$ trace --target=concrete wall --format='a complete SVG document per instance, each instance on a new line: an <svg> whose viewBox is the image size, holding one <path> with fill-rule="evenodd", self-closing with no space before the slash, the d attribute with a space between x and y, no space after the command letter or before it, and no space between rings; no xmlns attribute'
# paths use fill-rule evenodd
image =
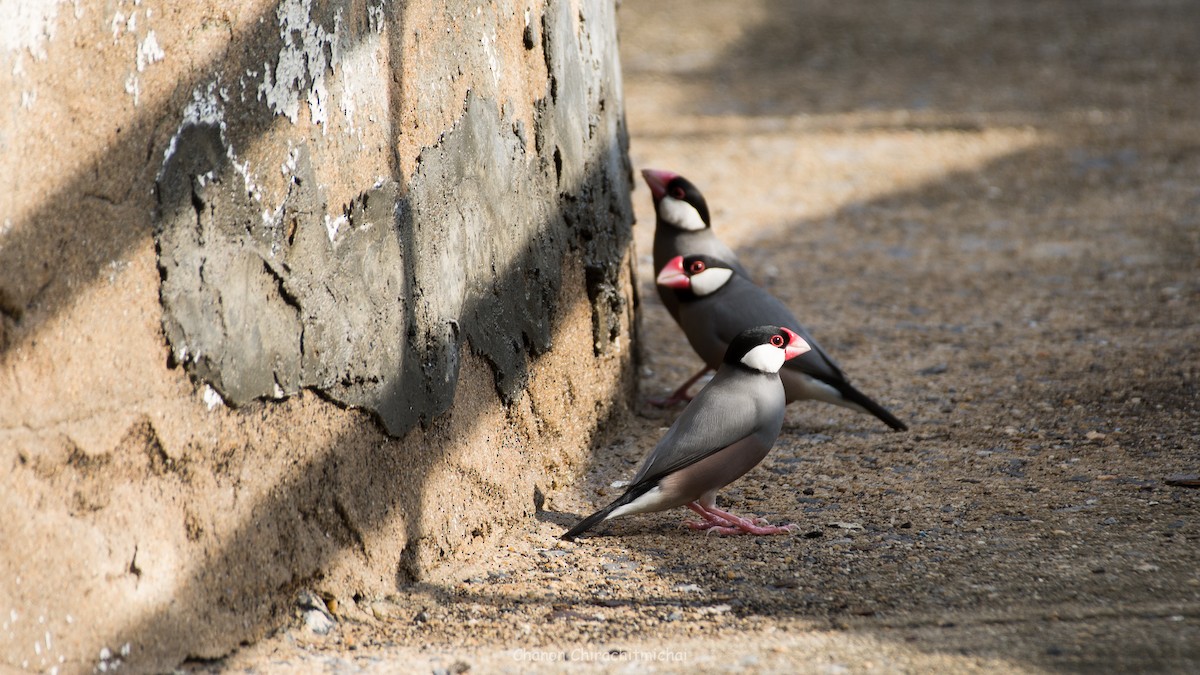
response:
<svg viewBox="0 0 1200 675"><path fill-rule="evenodd" d="M164 668L189 655L212 658L276 625L300 588L314 588L353 603L444 572L534 510L534 495L566 477L631 395L630 182L612 1L529 0L485 3L377 0L179 3L162 0L26 0L0 9L0 461L0 663L39 670L88 671L98 667Z"/></svg>

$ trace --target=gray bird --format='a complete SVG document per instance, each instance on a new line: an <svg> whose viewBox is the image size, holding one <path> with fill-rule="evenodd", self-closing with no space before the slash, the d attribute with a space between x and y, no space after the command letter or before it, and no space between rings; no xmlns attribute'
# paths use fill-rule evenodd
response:
<svg viewBox="0 0 1200 675"><path fill-rule="evenodd" d="M644 168L642 175L652 193L656 214L656 223L653 250L654 270L660 270L672 257L702 254L726 261L746 279L752 278L739 262L735 253L713 234L707 202L701 192L687 179L673 172ZM687 391L711 369L706 367L695 374L666 398L649 399L649 404L666 407L688 400ZM657 290L661 301L675 320L679 318L679 301L670 289L658 286Z"/></svg>
<svg viewBox="0 0 1200 675"><path fill-rule="evenodd" d="M725 261L746 278L751 278L747 271L741 266L735 253L713 234L706 200L697 188L683 176L667 171L644 169L642 175L651 191L656 210L656 224L653 251L654 270L660 270L672 257L698 254L709 255ZM670 290L659 287L660 298L674 318L678 318L678 301Z"/></svg>
<svg viewBox="0 0 1200 675"><path fill-rule="evenodd" d="M741 477L765 458L781 431L786 398L778 373L786 361L809 351L809 345L795 332L779 326L758 326L743 331L733 338L714 377L689 404L646 459L624 494L606 507L590 515L561 536L568 541L603 521L625 515L661 511L685 505L704 520L684 523L690 527L723 533L777 534L790 531L790 526L771 526L759 519L743 518L715 508L715 492Z"/></svg>
<svg viewBox="0 0 1200 675"><path fill-rule="evenodd" d="M873 415L898 432L907 430L907 426L884 408L851 385L841 368L816 342L781 301L737 272L733 265L709 255L675 256L663 266L657 278L658 287L671 290L679 302L678 322L692 347L711 369L718 366L727 347L740 332L750 327L767 324L784 326L800 335L811 347L802 357L787 362L780 372L788 403L797 400L817 400Z"/></svg>

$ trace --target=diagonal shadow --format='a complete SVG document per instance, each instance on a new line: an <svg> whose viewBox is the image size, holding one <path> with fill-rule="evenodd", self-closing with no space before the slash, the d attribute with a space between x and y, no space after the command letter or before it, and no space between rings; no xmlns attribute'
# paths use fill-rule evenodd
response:
<svg viewBox="0 0 1200 675"><path fill-rule="evenodd" d="M419 406L422 392L434 397L400 439L388 437L375 417L353 409L344 412L344 430L304 461L282 446L277 460L291 464L282 480L243 512L250 515L227 532L206 532L188 523L188 535L205 553L157 610L131 624L111 628L103 644L135 646L129 664L146 669L171 668L189 653L208 658L261 635L283 619L297 587L321 583L324 572L347 557L359 556L362 568L391 570L391 578L363 580L363 589L395 588L422 577L457 551L477 549L532 506L538 485L550 488L585 445L598 442L623 413L632 388L628 357L617 346L630 343L632 309L626 300L630 271L626 258L630 239L629 174L619 88L595 92L612 112L599 128L568 128L555 108L589 102L568 98L583 82L552 85L539 107L544 124L534 131L547 159L527 158L531 171L554 177L552 195L529 211L540 218L513 260L493 271L487 283L470 286L452 332L429 336L405 358L404 371L383 398ZM5 239L0 265L17 282L0 294L0 308L19 336L33 335L72 301L72 289L54 280L68 269L81 287L95 282L112 257L146 241L152 232L147 219L119 228L80 218L87 230L61 228L44 241L31 225L81 217L97 187L88 180L110 163L141 158L132 184L103 185L121 200L136 201L153 184L167 136L160 130L178 127L179 113L193 91L220 76L270 61L279 48L278 24L265 15L247 34L235 36L227 61L205 63L194 79L177 83L164 107L138 114L126 138L154 136L152 148L130 139L90 164ZM167 460L150 427L142 445L153 472L145 489L184 493L207 485L197 462ZM572 18L570 3L548 3L541 31L551 77L579 76L554 59L565 50L584 50L551 22ZM604 360L616 381L575 385L570 377L530 372L569 349L580 355L570 361L581 370ZM312 390L282 402L249 402L238 414L247 418L300 420L315 404ZM257 108L230 118L228 133L236 146L266 133L277 117ZM389 15L392 54L405 54L407 6L397 6ZM424 235L419 217L403 213L396 223L402 247L414 247ZM504 483L482 469L499 458L525 464L515 484ZM390 105L398 111L420 93L397 77L388 84ZM426 280L417 248L404 249L405 280ZM426 380L431 361L438 375L494 386L435 387ZM527 447L554 441L575 443L552 458L530 455ZM104 461L66 471L63 480L77 478L73 471L96 471L88 479L106 481ZM331 22L336 12L354 6L334 3L314 10L314 20ZM237 453L213 461L230 470L255 464ZM550 288L524 305L512 296L532 286ZM399 157L391 157L394 177L403 178ZM569 123L586 114L574 106L565 117ZM485 435L507 427L507 436L494 440ZM129 573L141 577L135 554ZM558 268L546 270L548 256Z"/></svg>
<svg viewBox="0 0 1200 675"><path fill-rule="evenodd" d="M914 428L910 438L860 432L857 418L827 408L792 412L779 445L765 463L724 493L735 509L801 523L808 538L698 538L675 527L676 513L612 523L560 559L565 579L602 556L625 556L643 567L603 585L614 593L597 599L592 579L541 595L535 615L578 606L603 617L583 629L561 627L570 639L593 645L624 639L625 614L606 608L636 609L647 626L667 625L674 610L710 630L718 621L697 611L724 605L753 624L869 635L916 650L1053 670L1178 669L1197 662L1197 594L1174 591L1194 575L1200 532L1190 525L1197 492L1166 484L1163 477L1195 466L1197 348L1193 342L1199 297L1192 267L1200 252L1194 176L1200 171L1200 153L1189 137L1197 119L1173 86L1196 82L1195 5L1185 3L1075 4L767 2L764 16L726 51L696 58L704 67L669 69L659 41L626 42L626 75L648 91L669 79L687 94L672 115L709 117L694 123L656 115L633 143L665 141L652 149L684 156L706 169L754 142L754 149L814 127L821 131L986 132L994 125L1035 125L1040 144L879 197L848 203L827 215L759 226L738 252L801 315L868 392L880 392ZM597 455L577 510L583 514L617 495L609 482L628 478L631 466ZM639 9L638 29L669 44L678 5ZM669 345L674 327L649 294L642 331L653 345ZM507 612L520 607L520 597L482 589L455 603L489 602ZM557 499L544 521L559 526L574 520ZM735 116L797 116L789 123L744 123ZM723 176L738 187L764 191L778 186ZM739 194L751 207L761 193ZM673 368L678 357L653 354ZM645 21L660 10L670 21Z"/></svg>
<svg viewBox="0 0 1200 675"><path fill-rule="evenodd" d="M775 291L807 300L805 288L852 277L859 264L872 270L869 279L830 291L813 313L850 312L824 331L850 354L869 342L887 345L848 362L884 381L915 425L910 437L857 431L850 415L789 425L769 459L720 496L737 511L802 524L799 537L707 538L678 527L679 511L601 524L594 535L531 561L532 570L507 570L463 587L434 584L418 586L450 621L482 620L475 608L485 604L497 626L542 619L548 627L507 644L559 653L575 643L598 647L629 640L630 614L647 635L673 634L680 620L717 632L730 624L713 615L716 607L753 626L859 634L917 651L1054 671L1087 672L1112 666L1171 670L1200 658L1193 636L1200 606L1194 592L1171 592L1196 569L1200 531L1189 524L1200 494L1165 484L1162 476L1194 464L1199 351L1192 340L1200 295L1168 310L1156 300L1161 284L1191 284L1199 245L1186 218L1187 194L1163 205L1159 216L1138 221L1121 208L1149 188L1140 184L1095 201L1086 186L1094 181L1062 147L1032 148L819 218L774 227L742 251L744 260L786 266L801 251L816 251L796 276L777 278ZM582 487L583 501L552 494L553 508L537 513L535 547L620 492L609 484L627 478L661 433L652 420L627 446L595 454ZM1059 215L1037 217L1038 204L1018 200L964 214L959 200L985 202L986 185L1012 195L1029 179L1059 180ZM1116 392L1130 388L1124 370L1136 365L1154 374L1136 386L1149 405L1133 404ZM1081 440L1094 426L1121 435L1120 447ZM1200 168L1200 155L1169 168L1163 180L1179 179ZM1138 472L1111 480L1093 479L1132 459ZM533 593L518 578L509 592L505 575L556 582ZM1080 643L1081 632L1122 633L1121 641ZM1138 160L1155 167L1175 149L1162 146ZM1069 399L1098 407L1078 415L1062 410ZM949 213L960 216L953 226L929 231ZM928 257L913 265L915 242L929 248ZM946 359L945 368L928 370L927 354ZM1106 379L1091 376L1097 363L1114 371ZM1156 579L1132 571L1152 561ZM1105 214L1113 220L1078 219L1079 214ZM395 629L420 641L420 628ZM897 302L908 295L938 303ZM991 427L1012 423L1013 434ZM853 335L842 325L866 327Z"/></svg>
<svg viewBox="0 0 1200 675"><path fill-rule="evenodd" d="M118 141L91 161L73 168L72 176L54 194L48 194L23 222L14 223L0 245L0 318L4 323L4 334L0 335L0 358L19 337L36 336L45 323L70 304L77 291L96 283L112 261L125 257L128 251L151 235L152 188L171 134L178 127L185 107L195 91L220 77L227 82L279 59L279 29L273 6L260 14L245 34L237 36L227 50L192 70L193 76L177 81L159 107L139 106L135 115L123 125ZM248 114L231 121L231 133L239 142L261 136L277 121L273 114ZM313 10L314 19L330 24L339 5L331 3ZM348 34L351 44L358 44L368 32L367 26L353 26ZM95 218L96 210L116 211L121 217Z"/></svg>
<svg viewBox="0 0 1200 675"><path fill-rule="evenodd" d="M757 9L767 20L754 24L717 57L671 75L698 89L690 109L698 114L779 115L880 111L968 115L1038 110L1057 115L1096 108L1116 112L1133 108L1167 116L1190 115L1187 103L1169 94L1175 87L1195 82L1189 63L1197 51L1191 35L1200 18L1200 9L1187 2L1077 3L1056 0L997 4L985 0L845 3L832 0L798 3L770 0ZM645 55L640 55L627 70L634 76L656 72ZM1128 87L1142 88L1144 100L1129 100Z"/></svg>

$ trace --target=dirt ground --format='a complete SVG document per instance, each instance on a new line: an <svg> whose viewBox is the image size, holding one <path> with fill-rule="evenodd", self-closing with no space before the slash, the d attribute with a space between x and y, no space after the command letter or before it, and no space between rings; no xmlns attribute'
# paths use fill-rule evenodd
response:
<svg viewBox="0 0 1200 675"><path fill-rule="evenodd" d="M1200 671L1200 72L1200 6L1186 2L719 2L624 0L620 8L626 101L634 165L681 171L707 194L717 231L770 289L786 301L859 386L910 423L912 431L896 435L871 418L815 403L793 404L773 455L720 497L725 508L800 525L795 536L722 538L681 529L684 511L621 519L572 544L556 540L568 525L613 498L677 412L640 405L573 484L551 490L537 519L504 534L500 556L387 598L338 603L336 627L321 635L319 614L219 662L185 664L188 671L329 672L727 671L890 672ZM641 300L642 397L664 395L700 364L653 294L649 256L654 217L647 189L635 193Z"/></svg>

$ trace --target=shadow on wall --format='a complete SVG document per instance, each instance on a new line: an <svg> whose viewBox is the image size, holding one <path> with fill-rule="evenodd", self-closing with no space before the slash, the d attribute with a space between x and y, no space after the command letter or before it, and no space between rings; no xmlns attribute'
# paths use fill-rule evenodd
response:
<svg viewBox="0 0 1200 675"><path fill-rule="evenodd" d="M230 404L292 394L307 386L339 402L374 410L394 436L444 410L453 394L459 346L465 337L496 367L497 386L507 400L524 385L526 356L549 348L548 320L564 251L581 249L596 317L596 350L603 351L617 330L624 299L618 291L619 262L629 241L627 138L618 105L589 120L583 46L575 40L569 14L553 2L540 31L553 79L560 82L539 105L537 129L526 131L495 112L498 103L470 98L454 145L426 150L410 185L386 182L363 191L343 214L330 213L303 146L290 161L296 171L287 199L276 213L264 216L235 170L231 149L266 133L279 117L257 106L225 115L211 84L279 60L279 25L273 20L260 20L225 53L231 57L176 85L163 108L145 111L129 124L123 142L76 172L76 177L6 236L0 251L0 355L12 343L11 334L33 335L74 298L71 288L87 287L149 232L140 207L141 188L158 182L157 237L164 280L165 327L175 362L214 386ZM374 31L369 21L348 21L340 49L349 50ZM457 317L467 291L495 296L477 309L475 323ZM392 54L403 55L403 5L389 15ZM522 269L502 284L490 283L494 256L510 260ZM312 11L313 24L326 25L354 7L334 2ZM321 239L340 219L356 234L347 245ZM239 325L258 316L268 317L253 333L223 335L221 324ZM599 96L620 100L619 75L609 68ZM395 112L416 96L399 81L390 102ZM95 218L97 201L138 216ZM544 157L524 157L524 134L533 132ZM379 316L353 307L365 297L388 308ZM398 248L370 228L398 229ZM412 396L387 397L399 377ZM368 338L347 350L342 336L365 333ZM486 227L488 235L462 234L462 224ZM324 281L332 274L351 288L331 290ZM176 137L167 138L170 129L182 110L185 118ZM506 166L487 166L486 156L506 156ZM603 136L612 146L597 152L593 136ZM387 200L396 202L394 226L386 207ZM401 176L398 158L393 157L393 177ZM33 226L44 223L71 223L70 227ZM518 208L510 195L527 195ZM155 162L169 146L167 163ZM599 173L584 180L584 167Z"/></svg>
<svg viewBox="0 0 1200 675"><path fill-rule="evenodd" d="M0 293L0 316L4 321L4 333L0 335L0 355L10 347L12 338L4 339L7 333L33 335L74 300L75 290L96 283L112 261L122 259L135 244L152 234L146 198L154 185L168 141L192 95L213 79L222 68L231 73L244 72L278 58L279 26L270 16L273 12L264 12L252 29L225 53L229 60L195 69L195 77L177 82L161 107L140 107L139 114L121 128L121 141L91 161L77 167L58 192L47 195L29 217L6 234L0 252L0 270L4 271ZM251 138L265 133L275 121L273 115L246 115L238 119L237 135ZM113 217L96 217L96 211L108 211Z"/></svg>
<svg viewBox="0 0 1200 675"><path fill-rule="evenodd" d="M583 365L608 357L618 381L579 396L595 426L571 437L585 441L621 411L632 385L628 356L614 356L615 344L631 340L629 168L618 71L610 6L587 9L586 41L576 36L572 3L549 1L539 30L551 83L535 108L535 129L523 129L492 101L472 92L455 127L422 153L417 171L406 184L396 156L390 179L365 189L343 214L331 213L303 148L295 155L289 194L277 212L261 214L229 151L265 134L279 119L262 105L212 97L210 83L277 60L281 40L274 7L228 47L228 61L212 62L175 86L162 108L141 111L116 146L83 168L9 235L0 249L2 338L10 332L33 336L73 302L75 290L97 282L105 268L153 234L142 197L157 180L159 201L154 227L163 282L164 325L175 365L215 388L247 418L302 415L313 394L372 411L380 425L352 411L350 428L316 451L278 447L278 461L292 466L285 481L267 490L232 532L208 532L188 522L188 535L199 559L155 611L132 625L114 627L103 645L133 644L132 664L145 669L169 668L186 656L214 657L265 632L292 602L291 592L320 578L327 567L348 554L395 575L384 586L422 578L453 546L467 545L533 508L533 493L551 462L529 454L527 441L555 437L575 398L571 390L538 397L526 391L533 363L551 357L551 346L584 347ZM204 488L195 465L167 461L151 427L141 442L155 470L146 489L183 493ZM466 488L429 487L455 451L483 453L521 479L514 484L462 467ZM406 56L405 4L384 8L393 63ZM399 77L389 80L389 106L399 112L419 93ZM357 3L334 3L313 9L312 21L331 26L339 12L364 11ZM502 509L505 515L460 513L443 496ZM88 217L97 199L129 214L128 219ZM104 481L105 463L72 466L93 481ZM351 21L346 40L363 40L371 27ZM245 462L245 447L212 464ZM538 156L525 156L525 133L533 134ZM510 429L505 438L477 438L491 429ZM495 385L457 388L459 377ZM137 171L107 172L114 165L140 167Z"/></svg>

